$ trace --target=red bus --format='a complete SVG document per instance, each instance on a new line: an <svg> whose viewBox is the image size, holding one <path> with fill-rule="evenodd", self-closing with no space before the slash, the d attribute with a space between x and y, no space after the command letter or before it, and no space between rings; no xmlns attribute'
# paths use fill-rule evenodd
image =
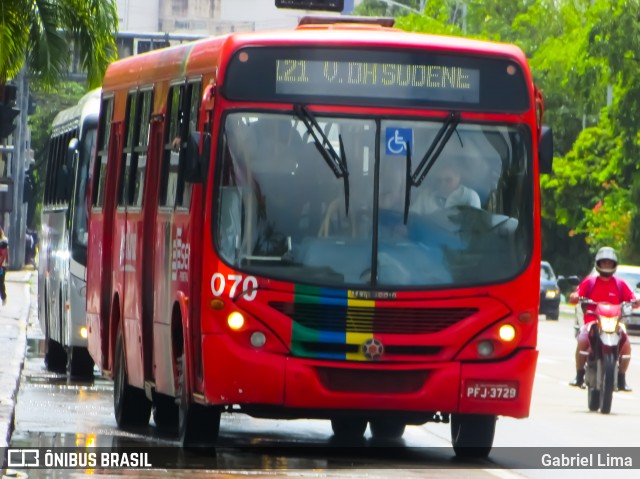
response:
<svg viewBox="0 0 640 479"><path fill-rule="evenodd" d="M158 427L178 426L181 444L215 444L222 412L241 412L262 418L318 418L330 420L337 438L362 437L368 425L374 438L401 437L407 425L449 421L456 454L486 456L491 450L497 416L528 417L537 356L540 244L539 171L550 171L552 135L541 123L543 106L522 50L510 45L402 32L385 25L321 24L307 17L292 31L235 33L136 56L111 64L104 79L90 215L87 302L90 353L104 375L114 379L114 409L119 427L149 422L151 410Z"/></svg>

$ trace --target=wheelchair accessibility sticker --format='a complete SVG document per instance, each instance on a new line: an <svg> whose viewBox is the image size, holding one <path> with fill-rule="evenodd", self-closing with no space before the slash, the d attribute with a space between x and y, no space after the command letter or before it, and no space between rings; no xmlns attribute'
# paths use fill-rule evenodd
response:
<svg viewBox="0 0 640 479"><path fill-rule="evenodd" d="M407 146L408 144L413 152L413 131L409 128L401 128L387 127L385 132L386 154L389 155L399 155L406 156L407 150Z"/></svg>

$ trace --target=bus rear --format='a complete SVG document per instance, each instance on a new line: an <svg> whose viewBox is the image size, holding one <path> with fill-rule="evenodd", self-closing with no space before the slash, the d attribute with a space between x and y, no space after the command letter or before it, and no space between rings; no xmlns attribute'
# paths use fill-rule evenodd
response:
<svg viewBox="0 0 640 479"><path fill-rule="evenodd" d="M221 69L216 98L202 263L201 339L202 371L202 402L217 406L239 405L242 411L258 417L304 417L329 419L337 436L359 437L369 424L374 437L401 437L406 425L437 421L450 422L454 450L461 455L487 455L491 449L497 416L528 417L537 355L536 346L540 249L538 167L542 106L522 51L512 46L402 33L377 27L325 29L312 24L293 35L237 44Z"/></svg>

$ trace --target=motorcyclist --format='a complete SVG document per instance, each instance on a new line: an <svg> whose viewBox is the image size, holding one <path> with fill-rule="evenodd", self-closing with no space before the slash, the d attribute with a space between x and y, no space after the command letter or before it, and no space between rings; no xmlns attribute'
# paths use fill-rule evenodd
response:
<svg viewBox="0 0 640 479"><path fill-rule="evenodd" d="M638 301L634 294L625 282L614 276L618 263L617 255L614 249L610 247L603 247L598 250L595 259L595 266L598 276L588 276L581 282L576 291L571 293L568 303L577 304L580 298L586 298L594 302L607 302L613 304L619 304L623 302L631 302L637 307ZM589 353L589 331L595 322L595 315L584 313L584 324L581 328L577 338L577 345L575 358L577 374L575 379L570 382L570 386L584 387L585 366ZM622 332L620 342L620 361L618 377L618 390L628 392L632 390L627 383L625 374L630 363L631 347L624 325L621 325ZM596 307L591 305L587 307L587 311L593 311Z"/></svg>

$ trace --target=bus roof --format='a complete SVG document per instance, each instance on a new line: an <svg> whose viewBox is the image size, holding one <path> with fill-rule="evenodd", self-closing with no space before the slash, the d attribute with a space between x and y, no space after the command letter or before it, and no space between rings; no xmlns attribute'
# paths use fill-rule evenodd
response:
<svg viewBox="0 0 640 479"><path fill-rule="evenodd" d="M313 24L300 26L294 29L227 34L150 52L118 61L110 65L105 76L103 87L106 91L129 85L140 85L149 84L162 79L174 79L202 74L213 71L214 65L211 60L220 55L230 57L233 52L245 46L333 47L340 48L347 46L355 48L388 48L440 50L452 53L510 58L522 66L528 81L531 81L530 75L525 56L521 49L515 45L456 37L407 32L398 29L372 25L341 23L343 24L321 25Z"/></svg>
<svg viewBox="0 0 640 479"><path fill-rule="evenodd" d="M59 112L55 117L52 124L52 132L54 136L74 128L76 124L80 124L89 116L97 118L99 114L101 90L101 87L88 92L79 100L77 104Z"/></svg>

